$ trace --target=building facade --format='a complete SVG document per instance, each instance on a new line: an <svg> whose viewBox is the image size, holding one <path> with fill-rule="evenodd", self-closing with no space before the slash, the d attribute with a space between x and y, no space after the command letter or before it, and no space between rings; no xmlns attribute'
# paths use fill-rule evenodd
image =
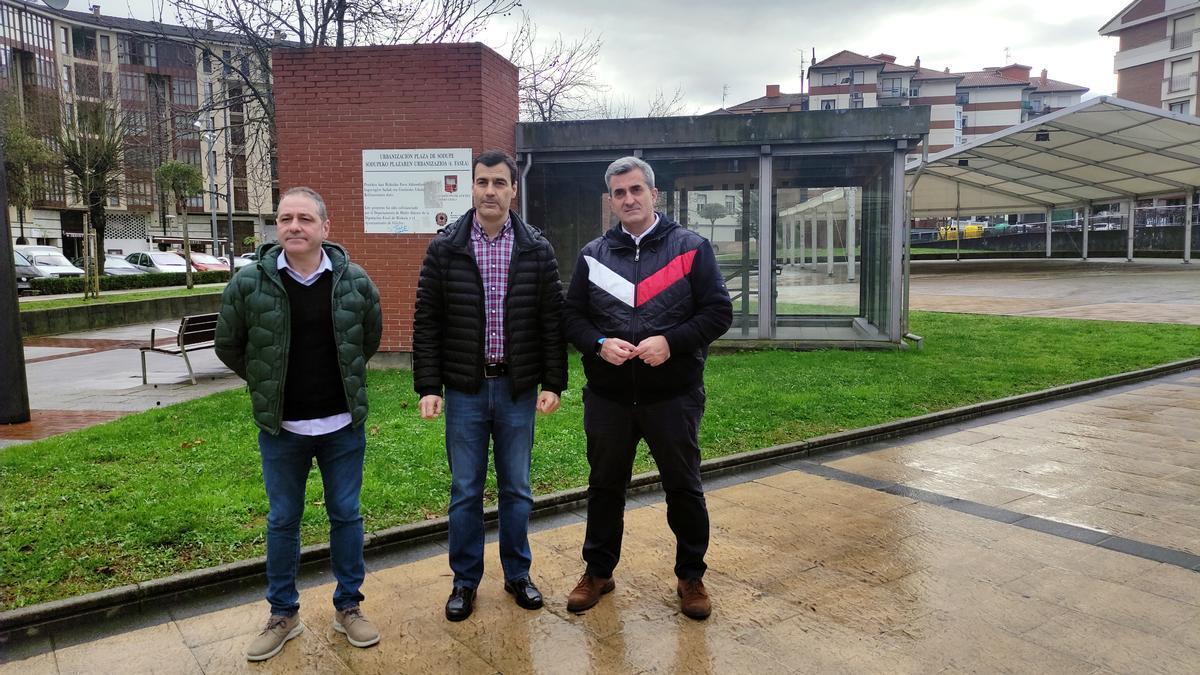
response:
<svg viewBox="0 0 1200 675"><path fill-rule="evenodd" d="M1119 38L1119 46L1113 66L1118 78L1117 97L1189 115L1197 115L1197 71L1200 64L1200 39L1196 34L1200 26L1200 3L1183 0L1134 0L1100 29L1100 35Z"/></svg>
<svg viewBox="0 0 1200 675"><path fill-rule="evenodd" d="M782 94L778 85L768 85L766 96L718 111L738 114L801 109L831 110L920 105L930 106L929 153L939 152L1025 121L1042 114L1078 103L1088 88L1050 79L1044 68L1039 76L1031 76L1031 67L1018 64L966 72L941 71L922 67L919 56L911 67L896 63L896 57L886 54L868 56L844 50L816 63L808 70L808 94Z"/></svg>
<svg viewBox="0 0 1200 675"><path fill-rule="evenodd" d="M89 12L58 11L19 0L0 0L0 93L35 133L53 144L54 126L86 106L114 106L125 123L123 171L105 206L107 221L104 249L112 253L180 246L185 225L196 249L223 254L248 250L270 220L276 187L274 153L266 126L253 122L264 117L244 86L255 77L269 77L269 67L253 68L251 54L234 35L206 32L201 36L180 27L101 15L98 5ZM82 253L85 206L67 174L52 170L39 177L32 207L24 213L9 209L14 239L59 246L69 258ZM158 166L169 159L194 164L205 177L206 194L189 199L183 219L175 216L173 200L158 189L153 175Z"/></svg>

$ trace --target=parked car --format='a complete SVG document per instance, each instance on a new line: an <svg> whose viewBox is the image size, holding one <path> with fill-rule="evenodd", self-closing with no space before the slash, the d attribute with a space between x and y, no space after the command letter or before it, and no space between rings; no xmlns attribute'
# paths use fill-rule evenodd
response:
<svg viewBox="0 0 1200 675"><path fill-rule="evenodd" d="M42 245L27 245L15 245L14 250L21 253L29 262L47 276L54 277L72 277L83 276L84 271L73 265L57 247Z"/></svg>
<svg viewBox="0 0 1200 675"><path fill-rule="evenodd" d="M254 261L243 256L235 256L233 259L234 268L237 269L253 264ZM228 266L229 260L226 256L222 256L217 259Z"/></svg>
<svg viewBox="0 0 1200 675"><path fill-rule="evenodd" d="M227 263L209 254L200 252L192 252L190 256L193 268L198 271L204 272L211 271L228 271L229 267ZM183 255L182 252L177 253L182 259Z"/></svg>
<svg viewBox="0 0 1200 675"><path fill-rule="evenodd" d="M38 268L34 266L20 252L14 251L14 264L18 294L25 293L32 293L33 289L30 280L46 276Z"/></svg>
<svg viewBox="0 0 1200 675"><path fill-rule="evenodd" d="M184 259L175 253L156 251L130 253L124 259L144 272L158 273L167 272L186 272L186 264Z"/></svg>
<svg viewBox="0 0 1200 675"><path fill-rule="evenodd" d="M128 262L125 258L117 254L106 254L105 259L104 274L113 276L137 274L144 274L145 272L137 267Z"/></svg>
<svg viewBox="0 0 1200 675"><path fill-rule="evenodd" d="M115 276L135 274L144 274L145 272L129 263L122 255L109 253L105 258L104 274ZM81 269L84 268L83 258L72 258L72 264Z"/></svg>

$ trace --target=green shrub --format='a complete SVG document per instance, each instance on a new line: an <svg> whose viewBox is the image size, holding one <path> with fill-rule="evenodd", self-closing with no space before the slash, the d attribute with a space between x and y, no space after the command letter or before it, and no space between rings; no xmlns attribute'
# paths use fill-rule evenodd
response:
<svg viewBox="0 0 1200 675"><path fill-rule="evenodd" d="M160 287L183 286L186 282L184 273L180 272L152 273L131 275L105 276L100 277L100 291L106 291ZM71 277L69 278L39 278L31 280L33 288L41 294L46 295L76 293L83 293L83 277ZM193 272L194 284L222 283L229 280L229 271L211 271L209 272Z"/></svg>

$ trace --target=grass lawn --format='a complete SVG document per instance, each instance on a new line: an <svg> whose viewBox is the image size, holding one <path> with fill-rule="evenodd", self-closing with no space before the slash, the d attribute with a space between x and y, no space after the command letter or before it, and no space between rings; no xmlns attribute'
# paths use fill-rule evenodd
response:
<svg viewBox="0 0 1200 675"><path fill-rule="evenodd" d="M97 304L103 304L154 299L171 297L221 293L224 288L224 284L199 286L189 289L184 287L134 291L112 291L102 292L98 299L84 299L81 295L77 297L46 299L26 299L19 303L22 312L65 308Z"/></svg>
<svg viewBox="0 0 1200 675"><path fill-rule="evenodd" d="M14 608L263 554L266 505L246 392L234 390L0 452L0 609ZM1200 333L1196 327L912 312L911 329L926 337L925 349L890 352L756 352L712 357L707 370L708 406L701 436L705 457L720 456L1200 355ZM443 446L443 423L419 420L409 372L371 372L371 411L363 500L367 531L443 515L447 507L449 478ZM581 371L574 356L571 388L563 397L563 410L538 422L532 479L538 494L584 484L587 473L581 424ZM327 529L316 471L312 472L302 536L305 543L325 541ZM653 468L647 454L640 452L636 472Z"/></svg>

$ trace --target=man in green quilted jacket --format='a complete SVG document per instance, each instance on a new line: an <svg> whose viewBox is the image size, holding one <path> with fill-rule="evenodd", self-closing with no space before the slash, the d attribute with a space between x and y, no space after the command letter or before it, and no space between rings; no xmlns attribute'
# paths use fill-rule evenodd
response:
<svg viewBox="0 0 1200 675"><path fill-rule="evenodd" d="M333 595L334 629L345 634L351 645L365 647L378 643L379 633L360 611L361 587L365 575L360 497L365 447L364 423L367 416L366 363L380 346L382 322L378 291L365 271L351 261L343 247L325 241L331 227L323 198L310 188L296 187L284 193L277 208L276 231L278 243L261 246L257 263L240 269L224 291L215 340L217 357L248 383L270 511L267 518L267 595L271 613L265 627L247 648L246 657L255 662L277 655L287 641L303 632L295 580L300 558L300 522L304 511L306 482L315 458L322 477L325 507L330 521L330 556L337 584Z"/></svg>

